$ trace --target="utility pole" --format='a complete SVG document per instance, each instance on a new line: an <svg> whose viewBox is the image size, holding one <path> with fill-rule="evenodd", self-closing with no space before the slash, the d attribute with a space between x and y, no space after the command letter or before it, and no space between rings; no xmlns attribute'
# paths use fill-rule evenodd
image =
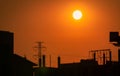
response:
<svg viewBox="0 0 120 76"><path fill-rule="evenodd" d="M42 47L43 42L37 42L38 46L35 48L38 48L38 65L39 67L43 67L43 63L42 60L43 62L42 55L42 48L47 48L43 46Z"/></svg>

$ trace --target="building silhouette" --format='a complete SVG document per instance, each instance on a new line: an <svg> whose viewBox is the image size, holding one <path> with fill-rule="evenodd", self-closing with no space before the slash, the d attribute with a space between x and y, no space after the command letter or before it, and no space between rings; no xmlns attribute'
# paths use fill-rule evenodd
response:
<svg viewBox="0 0 120 76"><path fill-rule="evenodd" d="M45 58L46 59L45 55L43 55L42 61L43 66L40 66L33 68L33 66L37 66L36 64L28 60L27 59L16 54L15 55L13 50L14 46L14 34L12 32L4 31L0 31L0 75L3 76L120 76L120 49L118 49L118 61L112 61L112 54L110 50L108 51L109 55L109 59L107 60L105 53L103 51L103 64L101 65L98 64L98 61L96 57L96 51L92 51L93 55L93 58L91 59L85 59L87 60L82 59L80 62L72 63L68 63L62 64L61 62L61 58L59 55L58 60L58 66L57 68L51 67L46 67L46 62ZM115 37L113 32L111 37L110 35L110 41L116 41L115 46L119 46L120 44L119 39L120 41L120 36L118 36L118 33L115 33ZM116 37L117 39L117 40L115 39ZM98 49L97 52L99 51ZM113 39L112 37L113 35Z"/></svg>
<svg viewBox="0 0 120 76"><path fill-rule="evenodd" d="M9 65L13 64L11 63L11 59L13 54L13 48L14 42L13 37L13 33L5 31L0 31L0 72L2 75L6 75L7 76L12 74L12 67Z"/></svg>
<svg viewBox="0 0 120 76"><path fill-rule="evenodd" d="M14 54L13 50L14 46L14 34L12 32L4 31L0 31L0 74L3 76L33 76L33 70L32 66L35 65L37 65L32 62L28 60L27 60L24 58L15 54Z"/></svg>
<svg viewBox="0 0 120 76"><path fill-rule="evenodd" d="M13 72L13 76L33 76L33 66L34 66L37 65L32 62L28 60L27 59L15 54L14 54L12 58L12 66Z"/></svg>
<svg viewBox="0 0 120 76"><path fill-rule="evenodd" d="M97 71L98 67L97 69L98 63L96 61L92 60L81 60L81 61L77 63L73 63L61 64L59 68L61 72L61 76L96 76L97 75Z"/></svg>

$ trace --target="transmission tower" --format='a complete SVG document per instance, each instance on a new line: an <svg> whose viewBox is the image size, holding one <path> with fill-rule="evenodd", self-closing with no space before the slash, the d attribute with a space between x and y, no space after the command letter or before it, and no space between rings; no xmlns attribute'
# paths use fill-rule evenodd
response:
<svg viewBox="0 0 120 76"><path fill-rule="evenodd" d="M47 48L42 45L44 42L35 42L37 43L37 47L34 47L38 49L38 65L39 67L43 67L43 63L42 54L42 48Z"/></svg>

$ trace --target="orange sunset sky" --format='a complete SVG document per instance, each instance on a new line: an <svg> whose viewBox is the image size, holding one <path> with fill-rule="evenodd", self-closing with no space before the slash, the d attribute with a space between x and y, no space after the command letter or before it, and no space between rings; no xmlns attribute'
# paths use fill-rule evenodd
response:
<svg viewBox="0 0 120 76"><path fill-rule="evenodd" d="M118 48L109 43L109 32L112 31L116 31L120 32L120 0L0 0L0 30L4 30L14 32L14 50L16 54L23 56L25 55L28 59L36 63L37 63L37 58L34 56L37 55L37 49L33 48L33 47L37 46L36 42L41 41L45 42L44 43L43 45L47 47L47 49L43 49L42 53L46 55L47 62L47 66L49 66L49 57L51 54L52 60L52 66L56 66L57 64L57 56L61 56L61 61L62 63L75 62L79 62L81 58L82 59L87 59L89 54L88 52L91 50L107 49L111 49L112 53L112 60L117 60L117 50ZM72 18L72 12L77 9L81 10L83 15L81 19L77 21Z"/></svg>

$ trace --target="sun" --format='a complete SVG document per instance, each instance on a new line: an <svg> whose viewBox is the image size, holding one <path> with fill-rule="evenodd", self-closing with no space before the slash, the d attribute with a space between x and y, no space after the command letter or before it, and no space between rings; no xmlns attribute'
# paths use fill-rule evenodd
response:
<svg viewBox="0 0 120 76"><path fill-rule="evenodd" d="M75 20L78 20L82 18L82 12L80 10L76 10L72 12L74 13L72 15Z"/></svg>

